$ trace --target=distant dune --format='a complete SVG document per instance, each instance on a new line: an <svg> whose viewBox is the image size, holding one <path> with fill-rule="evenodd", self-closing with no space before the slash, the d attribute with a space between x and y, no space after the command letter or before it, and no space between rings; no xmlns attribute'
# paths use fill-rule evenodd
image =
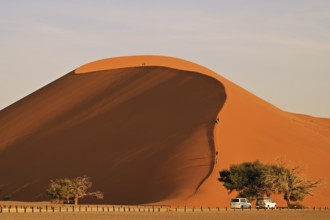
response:
<svg viewBox="0 0 330 220"><path fill-rule="evenodd" d="M274 162L277 157L300 163L305 166L308 177L322 177L329 182L330 174L326 168L330 166L330 120L285 112L264 101L208 69L193 63L176 58L157 56L133 56L101 60L82 66L21 100L0 111L0 199L10 196L14 200L31 201L46 200L45 191L50 179L83 175L91 176L94 188L105 192L105 199L100 203L121 204L138 204L153 203L179 205L228 206L230 196L217 180L219 169L227 168L230 164L259 159L263 162ZM329 205L329 187L326 185L313 196L305 200L304 205L321 206ZM87 199L83 202L96 203L94 199ZM215 152L219 152L217 165L215 161ZM219 124L214 123L219 117Z"/></svg>

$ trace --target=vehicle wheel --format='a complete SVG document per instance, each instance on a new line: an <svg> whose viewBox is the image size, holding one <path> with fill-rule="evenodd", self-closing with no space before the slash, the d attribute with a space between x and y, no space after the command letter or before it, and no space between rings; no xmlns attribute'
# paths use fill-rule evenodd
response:
<svg viewBox="0 0 330 220"><path fill-rule="evenodd" d="M277 209L277 206L275 204L274 209Z"/></svg>
<svg viewBox="0 0 330 220"><path fill-rule="evenodd" d="M241 206L241 210L242 209L245 207Z"/></svg>

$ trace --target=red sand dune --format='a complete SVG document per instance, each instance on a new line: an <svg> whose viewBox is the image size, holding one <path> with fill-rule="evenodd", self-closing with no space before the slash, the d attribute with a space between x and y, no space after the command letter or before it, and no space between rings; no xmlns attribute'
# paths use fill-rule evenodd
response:
<svg viewBox="0 0 330 220"><path fill-rule="evenodd" d="M178 205L228 206L230 196L217 180L219 169L227 168L230 164L259 159L263 162L274 162L277 157L304 164L309 178L323 177L328 182L330 178L330 172L325 168L330 167L330 119L324 119L284 112L202 66L179 59L159 56L133 56L100 60L81 67L6 108L0 111L0 199L9 195L15 200L43 200L49 179L86 175L92 178L94 188L105 192L105 198L101 203L127 204L156 203ZM305 200L304 205L321 206L329 205L329 187L326 185L313 196ZM218 164L214 164L215 151L219 151ZM214 121L217 117L221 120L216 126ZM92 198L84 202L96 202Z"/></svg>

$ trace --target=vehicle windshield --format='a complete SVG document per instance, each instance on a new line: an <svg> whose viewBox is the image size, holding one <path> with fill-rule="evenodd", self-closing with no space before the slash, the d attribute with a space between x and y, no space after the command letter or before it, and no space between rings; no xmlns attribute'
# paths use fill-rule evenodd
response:
<svg viewBox="0 0 330 220"><path fill-rule="evenodd" d="M231 202L239 202L239 199L232 199Z"/></svg>

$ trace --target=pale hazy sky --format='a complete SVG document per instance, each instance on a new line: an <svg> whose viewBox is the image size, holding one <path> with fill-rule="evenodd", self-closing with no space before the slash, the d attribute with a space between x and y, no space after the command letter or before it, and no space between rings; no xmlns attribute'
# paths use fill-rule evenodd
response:
<svg viewBox="0 0 330 220"><path fill-rule="evenodd" d="M330 117L330 0L167 0L58 0L54 1L38 0L0 0L0 109L5 107L85 63L100 59L126 55L153 54L177 57L198 63L211 69L283 110L308 114L323 117Z"/></svg>

